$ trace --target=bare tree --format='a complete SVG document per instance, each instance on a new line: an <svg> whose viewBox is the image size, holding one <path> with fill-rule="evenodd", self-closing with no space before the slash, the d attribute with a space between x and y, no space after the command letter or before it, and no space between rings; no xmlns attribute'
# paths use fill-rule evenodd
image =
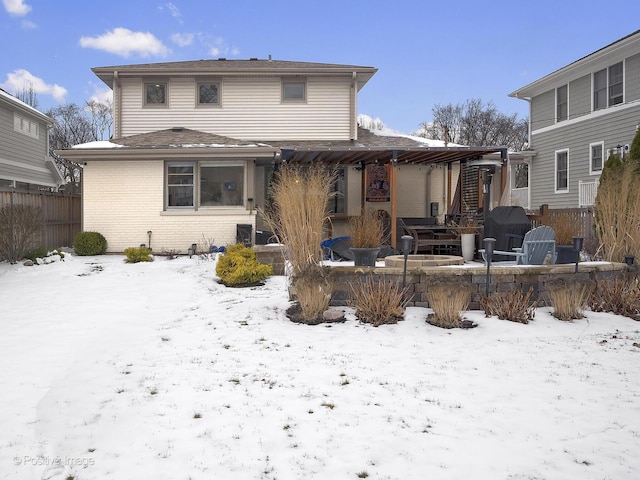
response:
<svg viewBox="0 0 640 480"><path fill-rule="evenodd" d="M434 106L432 110L433 119L431 123L423 123L419 135L460 144L478 146L505 146L514 151L521 151L527 139L528 127L528 119L519 119L517 114L507 115L499 112L492 102L485 104L481 99L471 99L462 104L453 105L449 104L445 106L439 105Z"/></svg>
<svg viewBox="0 0 640 480"><path fill-rule="evenodd" d="M94 99L92 99L86 102L87 108L90 114L90 120L94 135L97 140L103 140L111 137L111 130L113 122L113 112L112 101L108 100L104 103L98 101Z"/></svg>
<svg viewBox="0 0 640 480"><path fill-rule="evenodd" d="M14 92L14 96L23 102L35 109L38 109L39 101L38 103L37 95L33 83L29 82L29 83L23 85L22 90Z"/></svg>

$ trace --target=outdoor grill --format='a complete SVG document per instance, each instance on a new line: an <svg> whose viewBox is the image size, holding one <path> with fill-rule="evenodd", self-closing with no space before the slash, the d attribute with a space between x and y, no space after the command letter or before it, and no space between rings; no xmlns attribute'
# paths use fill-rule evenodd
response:
<svg viewBox="0 0 640 480"><path fill-rule="evenodd" d="M516 206L498 206L489 212L486 217L484 227L484 238L496 238L494 250L511 251L515 247L521 247L523 238L527 231L531 230L531 223L522 207ZM504 261L513 260L513 257L509 257L497 254L493 256L493 261Z"/></svg>

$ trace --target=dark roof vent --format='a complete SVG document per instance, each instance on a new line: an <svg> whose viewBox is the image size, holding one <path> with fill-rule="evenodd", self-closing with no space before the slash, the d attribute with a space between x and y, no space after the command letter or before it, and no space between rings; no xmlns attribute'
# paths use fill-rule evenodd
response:
<svg viewBox="0 0 640 480"><path fill-rule="evenodd" d="M183 127L173 127L170 129L174 132L180 132L184 131L185 128Z"/></svg>
<svg viewBox="0 0 640 480"><path fill-rule="evenodd" d="M218 58L219 61L225 61L228 59L224 58Z"/></svg>
<svg viewBox="0 0 640 480"><path fill-rule="evenodd" d="M252 57L248 59L251 61L256 61L259 59L256 57Z"/></svg>

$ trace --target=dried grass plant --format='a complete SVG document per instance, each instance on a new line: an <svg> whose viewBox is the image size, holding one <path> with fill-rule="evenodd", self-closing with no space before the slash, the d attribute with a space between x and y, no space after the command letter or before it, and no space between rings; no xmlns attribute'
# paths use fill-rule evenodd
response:
<svg viewBox="0 0 640 480"><path fill-rule="evenodd" d="M439 281L436 280L429 284L427 291L427 300L434 313L429 316L427 320L430 324L444 328L458 328L462 327L463 321L461 312L466 311L469 306L471 298L471 289L467 284L451 280Z"/></svg>
<svg viewBox="0 0 640 480"><path fill-rule="evenodd" d="M296 299L299 304L303 320L316 322L315 321L321 319L324 312L328 309L331 297L332 289L332 283L329 275L325 267L314 265L308 265L305 269L298 273L293 279L296 295Z"/></svg>
<svg viewBox="0 0 640 480"><path fill-rule="evenodd" d="M382 218L376 211L370 210L364 210L360 216L356 216L350 217L348 222L351 246L357 248L375 248L381 246L384 233L384 226Z"/></svg>
<svg viewBox="0 0 640 480"><path fill-rule="evenodd" d="M580 216L567 212L551 212L546 223L555 231L555 240L557 245L573 245L573 237L581 235L582 225L582 221Z"/></svg>
<svg viewBox="0 0 640 480"><path fill-rule="evenodd" d="M336 170L319 164L314 164L307 167L296 165L285 165L279 170L271 187L271 204L261 214L280 242L285 245L290 265L294 276L305 269L308 264L319 264L322 259L321 242L323 238L323 229L329 218L328 204L333 194L332 186L337 177Z"/></svg>
<svg viewBox="0 0 640 480"><path fill-rule="evenodd" d="M483 296L480 301L481 308L484 310L486 316L496 316L500 319L519 323L528 324L535 316L535 311L538 301L530 299L533 295L533 290L531 287L525 295L519 290L515 290L487 296Z"/></svg>
<svg viewBox="0 0 640 480"><path fill-rule="evenodd" d="M584 318L584 310L587 305L590 291L590 286L587 282L558 280L546 284L547 294L552 304L552 315L562 321L570 321L576 319Z"/></svg>
<svg viewBox="0 0 640 480"><path fill-rule="evenodd" d="M588 303L591 310L599 312L609 312L638 320L640 320L640 284L637 277L633 276L627 276L622 278L616 278L601 283L596 281L594 288L590 292Z"/></svg>
<svg viewBox="0 0 640 480"><path fill-rule="evenodd" d="M350 285L349 306L355 309L356 316L362 323L369 323L376 327L383 324L393 324L402 319L407 303L411 300L407 296L408 287L402 289L399 282L384 279L382 275L376 277L369 275Z"/></svg>
<svg viewBox="0 0 640 480"><path fill-rule="evenodd" d="M594 217L596 225L596 232L600 242L600 250L605 260L622 262L625 255L630 254L640 258L640 176L635 162L630 161L610 171L603 172L594 205Z"/></svg>

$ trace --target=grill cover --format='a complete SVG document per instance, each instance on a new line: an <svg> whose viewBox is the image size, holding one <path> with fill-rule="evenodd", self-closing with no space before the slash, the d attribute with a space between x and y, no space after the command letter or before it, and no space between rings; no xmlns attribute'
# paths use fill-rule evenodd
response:
<svg viewBox="0 0 640 480"><path fill-rule="evenodd" d="M484 225L484 238L496 238L494 250L510 251L515 247L521 247L523 238L527 231L531 230L531 223L526 214L525 210L519 206L499 206L488 212ZM501 255L493 255L493 261L504 261L513 260L513 257Z"/></svg>

